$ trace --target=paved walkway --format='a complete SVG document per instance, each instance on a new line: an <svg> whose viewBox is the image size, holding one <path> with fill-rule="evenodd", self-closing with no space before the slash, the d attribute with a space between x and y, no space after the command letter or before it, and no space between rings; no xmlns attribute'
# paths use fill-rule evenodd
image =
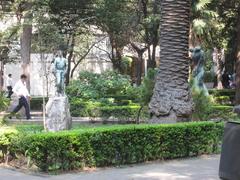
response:
<svg viewBox="0 0 240 180"><path fill-rule="evenodd" d="M14 170L0 168L0 180L63 180L219 180L218 175L219 155L215 155L211 156L203 156L199 158L194 158L183 160L174 160L163 162L157 162L145 164L136 165L132 166L126 166L119 168L112 168L98 169L92 172L81 172L74 174L67 174L55 176L52 176L40 174L27 174Z"/></svg>

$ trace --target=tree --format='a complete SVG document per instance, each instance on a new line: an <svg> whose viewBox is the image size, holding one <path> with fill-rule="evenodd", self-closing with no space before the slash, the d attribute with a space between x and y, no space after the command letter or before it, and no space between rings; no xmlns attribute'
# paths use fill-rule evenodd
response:
<svg viewBox="0 0 240 180"><path fill-rule="evenodd" d="M140 0L138 13L140 17L139 16L139 21L138 26L142 26L139 31L139 32L143 33L143 41L146 45L148 54L148 58L147 67L150 68L155 68L156 66L156 48L159 42L159 28L160 22L159 24L160 18L160 13L159 8L160 10L160 5L159 1L155 0Z"/></svg>
<svg viewBox="0 0 240 180"><path fill-rule="evenodd" d="M165 0L161 0L161 10L160 33L160 48L161 46L160 57L161 61L158 73L156 78L156 82L153 95L151 101L149 105L151 114L153 117L152 122L158 122L162 120L171 120L180 121L188 119L191 115L193 110L193 103L188 82L189 67L188 50L189 25L190 9L190 0L179 1Z"/></svg>
<svg viewBox="0 0 240 180"><path fill-rule="evenodd" d="M236 25L237 32L237 36L236 40L237 42L237 46L235 54L236 62L236 92L235 103L239 105L240 103L240 5L238 10L237 17L237 27Z"/></svg>
<svg viewBox="0 0 240 180"><path fill-rule="evenodd" d="M67 56L68 62L68 66L66 76L66 85L68 85L70 80L71 70L71 62L73 61L74 53L74 48L76 44L76 36L84 32L85 31L81 29L85 29L88 22L93 18L94 0L48 0L49 11L49 15L52 22L58 27L59 31L63 36L65 36L66 43L61 45L59 48L64 51L65 51L65 56Z"/></svg>
<svg viewBox="0 0 240 180"><path fill-rule="evenodd" d="M203 46L207 46L211 48L214 46L211 31L217 32L219 30L218 27L219 23L217 19L217 13L214 8L213 10L210 5L211 5L212 0L193 0L192 3L191 9L190 24L190 34L189 41L190 47Z"/></svg>
<svg viewBox="0 0 240 180"><path fill-rule="evenodd" d="M94 19L95 23L102 31L107 33L109 37L111 46L111 54L110 58L114 69L120 71L118 72L123 73L124 71L121 61L122 60L123 48L129 43L129 39L131 35L132 31L132 21L135 17L135 13L136 7L135 8L136 1L134 0L128 0L130 1L122 0L97 0L97 4L95 9L96 13L96 18Z"/></svg>

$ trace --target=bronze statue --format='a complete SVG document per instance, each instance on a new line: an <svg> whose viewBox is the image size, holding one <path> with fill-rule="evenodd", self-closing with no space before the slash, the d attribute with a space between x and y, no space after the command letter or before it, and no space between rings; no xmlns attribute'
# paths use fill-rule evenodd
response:
<svg viewBox="0 0 240 180"><path fill-rule="evenodd" d="M197 47L190 49L192 61L192 70L193 82L192 89L199 91L204 91L202 92L206 95L208 95L208 91L203 81L204 75L204 53L201 47Z"/></svg>
<svg viewBox="0 0 240 180"><path fill-rule="evenodd" d="M63 51L58 51L55 58L54 59L54 73L56 80L56 86L58 95L64 95L65 83L65 77L67 70L68 64L67 59L63 57L62 52Z"/></svg>

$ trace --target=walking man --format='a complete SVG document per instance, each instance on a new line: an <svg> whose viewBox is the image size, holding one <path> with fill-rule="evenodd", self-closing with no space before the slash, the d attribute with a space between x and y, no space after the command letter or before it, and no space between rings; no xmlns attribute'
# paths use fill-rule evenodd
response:
<svg viewBox="0 0 240 180"><path fill-rule="evenodd" d="M6 80L6 86L8 91L8 95L7 98L11 98L12 93L13 95L12 87L13 89L13 85L12 74L8 74L8 76Z"/></svg>
<svg viewBox="0 0 240 180"><path fill-rule="evenodd" d="M28 98L31 98L27 88L26 85L27 76L23 74L20 77L20 79L15 85L13 89L13 92L18 96L19 100L19 102L17 106L16 106L11 114L15 114L16 113L23 107L25 108L26 117L27 119L31 119L30 112L30 108L28 102Z"/></svg>

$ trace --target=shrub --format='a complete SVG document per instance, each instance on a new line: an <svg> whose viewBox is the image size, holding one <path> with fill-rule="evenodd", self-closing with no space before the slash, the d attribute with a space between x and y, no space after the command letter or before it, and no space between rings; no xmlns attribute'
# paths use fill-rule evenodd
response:
<svg viewBox="0 0 240 180"><path fill-rule="evenodd" d="M5 97L4 93L0 92L0 111L4 111L8 106L10 102L10 100L9 99Z"/></svg>
<svg viewBox="0 0 240 180"><path fill-rule="evenodd" d="M44 133L29 135L19 140L18 146L20 147L22 154L26 154L40 169L44 171L61 169L68 170L80 168L85 166L89 167L96 166L104 166L124 164L143 162L149 160L178 158L218 152L219 148L219 144L223 133L223 123L204 122L182 123L168 125L140 125L114 126L106 128L100 128L68 131L55 133Z"/></svg>
<svg viewBox="0 0 240 180"><path fill-rule="evenodd" d="M213 119L228 121L231 120L236 120L240 118L233 112L233 106L227 106L219 105L217 106L212 106L211 111L209 111L208 116L208 118Z"/></svg>
<svg viewBox="0 0 240 180"><path fill-rule="evenodd" d="M210 71L206 71L204 74L204 82L214 82L214 73L213 73Z"/></svg>
<svg viewBox="0 0 240 180"><path fill-rule="evenodd" d="M79 75L79 79L71 82L69 86L65 89L69 97L78 97L84 99L98 99L102 97L108 97L112 95L124 95L126 92L131 86L131 81L129 76L125 75L118 74L117 72L112 71L108 71L101 74L97 74L89 72L81 72Z"/></svg>
<svg viewBox="0 0 240 180"><path fill-rule="evenodd" d="M235 90L233 89L220 89L222 90L214 89L210 89L209 91L209 95L210 94L214 96L235 96Z"/></svg>
<svg viewBox="0 0 240 180"><path fill-rule="evenodd" d="M87 101L80 99L75 99L71 101L71 106L70 111L71 109L71 115L77 117L101 117L108 118L110 117L128 119L126 120L135 119L136 117L140 107L140 105L134 103L133 104L131 100L122 100L118 102L118 100L116 103L111 101L111 105L109 102L105 102ZM148 112L145 108L141 115L142 118L147 118L148 116Z"/></svg>
<svg viewBox="0 0 240 180"><path fill-rule="evenodd" d="M205 95L204 92L205 91L194 91L193 89L192 93L194 104L194 111L192 115L192 119L195 121L205 121L209 119L209 115L212 111L212 105L210 97Z"/></svg>
<svg viewBox="0 0 240 180"><path fill-rule="evenodd" d="M43 106L43 97L33 97L30 102L31 109L34 110L42 110L43 108L42 104ZM48 100L48 98L45 98L46 103Z"/></svg>
<svg viewBox="0 0 240 180"><path fill-rule="evenodd" d="M153 91L155 83L155 78L157 71L157 69L148 69L147 76L145 77L144 78L143 82L141 86L141 92L140 103L144 105L147 105L150 101L153 94Z"/></svg>
<svg viewBox="0 0 240 180"><path fill-rule="evenodd" d="M234 104L235 96L235 90L233 89L224 89L220 90L214 89L210 89L209 92L209 94L213 96L215 98L223 96L226 96L224 97L228 96L230 101L231 101L231 104Z"/></svg>
<svg viewBox="0 0 240 180"><path fill-rule="evenodd" d="M16 129L11 127L4 126L0 126L0 157L2 157L3 161L7 155L10 154L10 149L12 145L12 140L16 137L18 133Z"/></svg>
<svg viewBox="0 0 240 180"><path fill-rule="evenodd" d="M102 117L107 117L105 118L114 117L126 119L135 119L137 117L137 113L140 107L141 106L135 105L131 106L110 106L100 107L101 118Z"/></svg>
<svg viewBox="0 0 240 180"><path fill-rule="evenodd" d="M217 96L213 98L213 102L216 104L225 105L231 105L232 104L229 96Z"/></svg>

